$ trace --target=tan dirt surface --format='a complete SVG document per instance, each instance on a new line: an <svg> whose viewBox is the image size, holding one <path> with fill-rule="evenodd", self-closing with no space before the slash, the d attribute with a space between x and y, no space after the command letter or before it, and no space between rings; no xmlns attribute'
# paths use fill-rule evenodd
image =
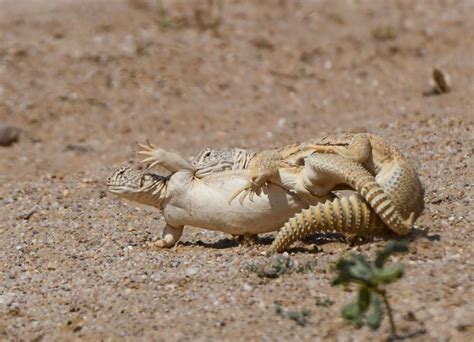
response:
<svg viewBox="0 0 474 342"><path fill-rule="evenodd" d="M335 0L224 1L221 13L207 10L207 1L0 0L0 125L21 128L18 142L0 148L0 340L141 339L176 341L199 340L330 340L347 341L386 340L390 334L387 319L378 332L354 328L340 319L340 308L357 294L330 286L335 260L352 249L371 256L386 242L376 241L353 247L330 236L316 236L292 248L289 257L299 264L316 261L313 271L286 275L274 280L263 280L246 268L253 262L263 262L274 233L263 237L257 246L238 245L225 234L188 227L176 249L155 251L143 246L160 235L164 222L157 210L127 202L105 192L104 178L117 166L128 163L138 167L135 142L149 139L161 147L191 156L206 147L270 148L335 132L365 130L385 136L415 161L426 190L426 208L410 238L411 253L397 258L407 265L406 276L388 289L401 337L417 341L466 341L474 339L473 240L474 6L473 0L407 1ZM434 66L451 75L452 91L442 95L431 95L429 82ZM276 303L286 310L310 310L305 327L276 313Z"/></svg>

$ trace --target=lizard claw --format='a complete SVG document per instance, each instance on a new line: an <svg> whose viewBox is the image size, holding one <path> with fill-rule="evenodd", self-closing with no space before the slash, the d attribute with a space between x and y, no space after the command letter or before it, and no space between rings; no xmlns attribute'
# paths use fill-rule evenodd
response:
<svg viewBox="0 0 474 342"><path fill-rule="evenodd" d="M240 197L239 198L239 202L242 207L244 201L248 196L250 189L246 188L248 189L243 190L243 191Z"/></svg>
<svg viewBox="0 0 474 342"><path fill-rule="evenodd" d="M259 185L253 182L251 184L251 189L250 187L247 191L249 199L252 203L255 195L259 197L262 191L262 186Z"/></svg>
<svg viewBox="0 0 474 342"><path fill-rule="evenodd" d="M252 203L255 195L260 196L261 190L261 186L253 182L249 182L249 183L238 190L233 194L228 202L230 204L234 199L240 195L239 199L239 203L243 206L243 202L248 196L248 198Z"/></svg>
<svg viewBox="0 0 474 342"><path fill-rule="evenodd" d="M158 149L158 147L157 146L153 144L147 139L146 145L144 144L137 143L137 146L141 148L142 149L141 151L137 151L138 154L149 155L151 155L154 150Z"/></svg>
<svg viewBox="0 0 474 342"><path fill-rule="evenodd" d="M252 185L253 184L249 183L248 184L237 190L231 197L228 202L230 205L236 197L239 197L239 202L242 206L243 204L243 202L247 196L249 197L249 200L252 197L251 201L252 199L253 201L253 196L248 195L250 194L252 193Z"/></svg>
<svg viewBox="0 0 474 342"><path fill-rule="evenodd" d="M235 192L234 192L228 201L229 206L230 205L234 199L240 195L241 195L239 198L239 202L242 206L243 202L243 197L247 196L246 195L246 193L250 186L250 184L247 184L239 189Z"/></svg>
<svg viewBox="0 0 474 342"><path fill-rule="evenodd" d="M150 149L156 149L157 147L156 145L152 144L149 140L148 138L147 140L147 144Z"/></svg>

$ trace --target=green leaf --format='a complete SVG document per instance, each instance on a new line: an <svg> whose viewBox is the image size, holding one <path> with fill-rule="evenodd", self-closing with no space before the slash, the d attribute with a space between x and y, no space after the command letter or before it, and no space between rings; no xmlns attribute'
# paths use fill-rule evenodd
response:
<svg viewBox="0 0 474 342"><path fill-rule="evenodd" d="M336 266L339 271L339 275L333 282L333 286L335 285L347 283L352 282L361 282L370 287L373 283L373 277L374 277L371 266L365 259L363 255L356 255L352 254L350 257L341 259L338 261Z"/></svg>
<svg viewBox="0 0 474 342"><path fill-rule="evenodd" d="M385 266L381 269L377 270L376 275L377 281L385 284L393 282L400 278L404 275L404 265L400 263L396 263L389 265Z"/></svg>
<svg viewBox="0 0 474 342"><path fill-rule="evenodd" d="M350 266L351 268L354 264L354 263L351 259L347 258L342 258L337 261L336 267L339 271L339 275L338 276L332 283L333 286L341 284L349 283L350 282L352 277L351 276L349 272Z"/></svg>
<svg viewBox="0 0 474 342"><path fill-rule="evenodd" d="M355 257L355 264L349 268L349 275L353 278L369 285L372 283L373 277L373 273L370 266L367 262L363 256L359 255Z"/></svg>
<svg viewBox="0 0 474 342"><path fill-rule="evenodd" d="M361 313L364 313L368 308L370 304L370 292L368 288L364 286L361 286L359 289L358 300L359 306Z"/></svg>
<svg viewBox="0 0 474 342"><path fill-rule="evenodd" d="M383 318L383 312L379 295L374 292L370 292L370 306L369 311L367 317L367 324L371 329L375 330L379 328Z"/></svg>
<svg viewBox="0 0 474 342"><path fill-rule="evenodd" d="M352 261L353 256L348 257L350 258L342 258L337 261L336 268L339 270L346 270L350 268L354 263L353 259Z"/></svg>
<svg viewBox="0 0 474 342"><path fill-rule="evenodd" d="M384 266L389 257L394 253L405 252L409 250L405 242L389 241L384 249L377 252L377 256L375 261L370 263L361 255L352 254L346 258L341 258L336 265L339 272L338 277L333 281L333 285L353 283L357 283L359 286L357 299L349 304L345 305L342 309L342 315L345 319L354 323L358 327L362 327L365 323L372 329L377 329L380 327L384 314L381 295L385 294L385 290L379 285L393 282L402 277L404 273L404 266L400 263L391 264Z"/></svg>
<svg viewBox="0 0 474 342"><path fill-rule="evenodd" d="M402 241L392 241L392 240L388 242L383 250L379 250L376 257L375 264L376 267L381 268L390 256L391 255L395 253L403 253L408 251L408 246L406 242Z"/></svg>
<svg viewBox="0 0 474 342"><path fill-rule="evenodd" d="M344 305L341 312L344 319L355 322L360 320L359 317L361 315L358 302L357 300L351 303Z"/></svg>
<svg viewBox="0 0 474 342"><path fill-rule="evenodd" d="M363 326L364 324L365 313L369 307L370 303L370 292L368 288L362 285L359 289L358 298L354 301L349 304L345 305L342 309L342 314L343 318L354 323L359 328Z"/></svg>
<svg viewBox="0 0 474 342"><path fill-rule="evenodd" d="M336 279L333 280L332 285L332 286L336 286L336 285L349 283L351 279L351 277L348 272L341 272Z"/></svg>

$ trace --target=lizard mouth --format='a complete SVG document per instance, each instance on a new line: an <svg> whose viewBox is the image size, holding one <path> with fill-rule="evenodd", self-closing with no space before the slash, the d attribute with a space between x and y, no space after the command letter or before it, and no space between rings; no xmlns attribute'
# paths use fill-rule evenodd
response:
<svg viewBox="0 0 474 342"><path fill-rule="evenodd" d="M106 187L109 192L118 194L133 190L131 189L126 189L126 188L122 186L118 186L110 185Z"/></svg>
<svg viewBox="0 0 474 342"><path fill-rule="evenodd" d="M144 175L138 180L137 184L119 185L115 185L111 184L107 185L107 190L112 193L120 194L125 193L140 193L148 191L151 187L156 186L157 182L146 177L146 175Z"/></svg>

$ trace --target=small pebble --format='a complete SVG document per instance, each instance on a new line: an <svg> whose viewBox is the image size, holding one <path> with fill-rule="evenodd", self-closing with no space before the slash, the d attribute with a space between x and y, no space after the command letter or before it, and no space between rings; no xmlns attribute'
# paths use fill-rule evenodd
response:
<svg viewBox="0 0 474 342"><path fill-rule="evenodd" d="M186 275L186 276L190 277L198 273L198 268L190 267L192 268L188 268L185 273Z"/></svg>
<svg viewBox="0 0 474 342"><path fill-rule="evenodd" d="M242 287L244 291L250 291L254 288L253 287L246 283L244 283Z"/></svg>
<svg viewBox="0 0 474 342"><path fill-rule="evenodd" d="M451 83L449 75L444 71L438 68L434 68L432 73L433 83L433 89L435 93L439 94L446 93L450 92L451 88Z"/></svg>
<svg viewBox="0 0 474 342"><path fill-rule="evenodd" d="M9 146L18 141L19 139L20 130L18 128L11 126L0 126L0 146Z"/></svg>

